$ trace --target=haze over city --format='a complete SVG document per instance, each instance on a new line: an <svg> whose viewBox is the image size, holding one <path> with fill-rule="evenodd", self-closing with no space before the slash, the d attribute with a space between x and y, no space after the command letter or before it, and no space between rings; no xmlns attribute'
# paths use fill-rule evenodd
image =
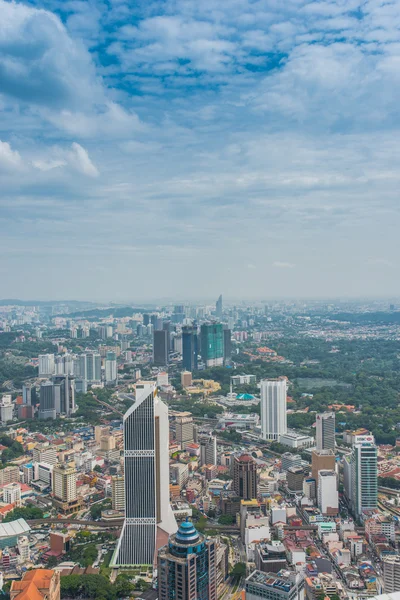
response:
<svg viewBox="0 0 400 600"><path fill-rule="evenodd" d="M273 0L217 2L213 0L74 2L51 0L12 3L0 0L0 97L1 273L3 296L44 299L49 298L108 299L215 296L222 290L227 297L332 296L399 295L398 263L399 115L398 29L400 18L399 2Z"/></svg>

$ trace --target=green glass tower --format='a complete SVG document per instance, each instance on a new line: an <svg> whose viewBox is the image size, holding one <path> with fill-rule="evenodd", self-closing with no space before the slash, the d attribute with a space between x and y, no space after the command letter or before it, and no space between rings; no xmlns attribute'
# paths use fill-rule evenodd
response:
<svg viewBox="0 0 400 600"><path fill-rule="evenodd" d="M219 323L213 323L209 324L203 324L201 327L201 355L206 367L222 366L224 362L224 336L223 325Z"/></svg>

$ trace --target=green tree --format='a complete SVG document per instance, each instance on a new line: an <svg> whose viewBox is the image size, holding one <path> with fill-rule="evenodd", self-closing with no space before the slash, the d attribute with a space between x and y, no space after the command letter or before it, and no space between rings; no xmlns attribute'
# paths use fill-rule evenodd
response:
<svg viewBox="0 0 400 600"><path fill-rule="evenodd" d="M234 566L230 573L232 577L238 580L246 576L246 564L242 562L240 562L235 565Z"/></svg>

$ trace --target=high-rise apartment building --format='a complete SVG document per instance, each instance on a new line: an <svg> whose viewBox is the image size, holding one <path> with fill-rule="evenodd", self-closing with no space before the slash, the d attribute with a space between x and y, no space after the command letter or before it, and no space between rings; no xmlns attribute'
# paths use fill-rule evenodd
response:
<svg viewBox="0 0 400 600"><path fill-rule="evenodd" d="M316 415L316 447L317 451L324 450L331 450L335 451L335 413L330 412L321 413Z"/></svg>
<svg viewBox="0 0 400 600"><path fill-rule="evenodd" d="M383 570L384 588L385 594L390 594L396 592L400 592L400 555L392 555L384 558L383 563Z"/></svg>
<svg viewBox="0 0 400 600"><path fill-rule="evenodd" d="M356 516L360 517L364 511L369 511L377 509L378 495L377 447L372 435L356 436L350 461L350 473L351 481L350 485L351 491L351 506Z"/></svg>
<svg viewBox="0 0 400 600"><path fill-rule="evenodd" d="M186 444L194 441L193 417L190 412L185 414L180 415L175 418L175 427L176 425L175 433L176 441L180 444L182 448L185 448Z"/></svg>
<svg viewBox="0 0 400 600"><path fill-rule="evenodd" d="M215 436L209 435L199 439L200 449L200 461L201 465L217 465L217 440Z"/></svg>
<svg viewBox="0 0 400 600"><path fill-rule="evenodd" d="M124 476L118 475L112 477L112 510L123 511L125 510L125 487Z"/></svg>
<svg viewBox="0 0 400 600"><path fill-rule="evenodd" d="M223 325L220 323L211 323L201 325L201 355L206 367L222 366L224 362L224 340Z"/></svg>
<svg viewBox="0 0 400 600"><path fill-rule="evenodd" d="M168 408L157 395L157 388L153 382L145 382L136 385L136 400L124 416L124 466L125 488L125 522L112 561L112 565L153 565L159 547L163 544L162 540L178 528L169 501L169 433Z"/></svg>
<svg viewBox="0 0 400 600"><path fill-rule="evenodd" d="M318 486L318 472L322 470L335 471L335 455L333 450L316 450L312 452L312 478L315 479L316 487Z"/></svg>
<svg viewBox="0 0 400 600"><path fill-rule="evenodd" d="M8 467L3 468L5 469L0 469L0 486L8 484L12 482L18 482L19 480L19 467L17 466L10 466Z"/></svg>
<svg viewBox="0 0 400 600"><path fill-rule="evenodd" d="M33 462L40 463L45 463L51 465L57 465L57 451L55 446L46 446L39 444L32 450L33 456Z"/></svg>
<svg viewBox="0 0 400 600"><path fill-rule="evenodd" d="M3 502L7 504L14 504L19 507L21 504L21 487L18 482L14 482L8 484L3 487Z"/></svg>
<svg viewBox="0 0 400 600"><path fill-rule="evenodd" d="M320 470L318 473L318 491L317 495L318 499L318 507L323 515L334 516L338 515L339 503L337 481L337 476L335 470Z"/></svg>
<svg viewBox="0 0 400 600"><path fill-rule="evenodd" d="M257 499L257 465L253 457L248 454L244 454L238 457L235 457L234 461L234 465L233 488L236 493L241 499L248 500Z"/></svg>
<svg viewBox="0 0 400 600"><path fill-rule="evenodd" d="M261 380L261 434L263 439L270 440L279 441L281 435L287 433L287 383L285 378L273 380Z"/></svg>
<svg viewBox="0 0 400 600"><path fill-rule="evenodd" d="M198 337L197 326L192 325L182 326L182 364L184 369L191 372L198 370L198 354L199 350L198 345Z"/></svg>
<svg viewBox="0 0 400 600"><path fill-rule="evenodd" d="M39 419L56 419L56 412L54 390L54 386L53 382L49 381L44 381L40 386L40 390L39 399L40 397L39 411L38 415Z"/></svg>
<svg viewBox="0 0 400 600"><path fill-rule="evenodd" d="M74 503L77 499L77 488L76 481L77 473L74 465L62 464L54 467L53 472L53 490L54 498L64 503Z"/></svg>
<svg viewBox="0 0 400 600"><path fill-rule="evenodd" d="M97 383L101 381L101 357L99 353L86 353L86 359L87 379L88 383Z"/></svg>
<svg viewBox="0 0 400 600"><path fill-rule="evenodd" d="M169 332L163 329L157 330L155 329L153 333L153 361L154 365L159 366L167 366L169 362Z"/></svg>
<svg viewBox="0 0 400 600"><path fill-rule="evenodd" d="M14 407L12 402L12 398L11 394L4 394L0 402L0 419L2 424L5 424L13 419Z"/></svg>
<svg viewBox="0 0 400 600"><path fill-rule="evenodd" d="M170 536L168 544L160 549L158 553L158 592L159 600L216 600L217 596L216 582L217 578L216 568L217 558L217 547L215 539L207 539L197 531L191 522L185 521L181 523L178 532Z"/></svg>
<svg viewBox="0 0 400 600"><path fill-rule="evenodd" d="M117 383L118 376L117 375L117 358L115 352L107 352L105 360L105 378L106 384L113 385Z"/></svg>
<svg viewBox="0 0 400 600"><path fill-rule="evenodd" d="M39 377L49 377L55 373L55 359L54 354L42 354L38 356L39 365L38 363L38 373Z"/></svg>

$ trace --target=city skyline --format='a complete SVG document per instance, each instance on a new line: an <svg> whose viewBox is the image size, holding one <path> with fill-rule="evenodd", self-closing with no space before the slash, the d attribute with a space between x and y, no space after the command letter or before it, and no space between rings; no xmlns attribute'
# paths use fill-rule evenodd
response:
<svg viewBox="0 0 400 600"><path fill-rule="evenodd" d="M17 3L0 0L1 81L0 154L2 283L15 296L33 295L39 297L70 296L71 283L79 276L79 288L73 295L80 298L154 297L160 292L173 297L201 294L205 283L213 296L236 297L238 286L249 297L399 295L397 232L400 222L397 203L399 152L396 141L399 122L397 107L398 7L393 3L330 2L299 0L284 3L230 0L221 6L216 0L136 3L72 3L67 8L58 0L33 0ZM186 276L171 281L171 266ZM146 279L146 290L138 289L136 281Z"/></svg>

